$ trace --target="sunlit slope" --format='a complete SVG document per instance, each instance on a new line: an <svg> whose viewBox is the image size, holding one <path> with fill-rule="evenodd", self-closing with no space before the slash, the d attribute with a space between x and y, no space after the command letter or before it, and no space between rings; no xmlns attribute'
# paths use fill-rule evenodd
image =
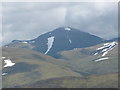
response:
<svg viewBox="0 0 120 90"><path fill-rule="evenodd" d="M21 85L28 84L41 80L52 78L58 77L69 76L81 76L80 74L73 71L68 68L69 66L69 64L65 61L61 59L62 60L57 60L49 56L44 55L37 52L32 51L27 49L15 48L11 48L7 47L2 49L3 51L3 56L10 59L15 65L11 67L3 67L3 73L7 73L7 75L4 75L3 78L3 87L13 87Z"/></svg>
<svg viewBox="0 0 120 90"><path fill-rule="evenodd" d="M104 56L101 56L104 54L100 52L99 54L95 55L96 51L97 53L96 49L103 46L103 44L100 44L98 45L86 48L79 48L67 51L59 52L59 57L65 59L67 62L68 60L71 65L71 69L82 74L86 76L91 75L95 75L99 74L98 75L110 73L114 73L118 72L118 45L117 45L113 48L107 52L108 53ZM106 60L100 60L103 59L104 59ZM107 59L104 58L109 58Z"/></svg>
<svg viewBox="0 0 120 90"><path fill-rule="evenodd" d="M75 77L71 76L73 77L69 76L71 77L67 76L69 77L55 78L49 79L40 81L30 85L21 86L23 87L32 88L118 88L118 74L109 74L107 75L94 76L86 77Z"/></svg>

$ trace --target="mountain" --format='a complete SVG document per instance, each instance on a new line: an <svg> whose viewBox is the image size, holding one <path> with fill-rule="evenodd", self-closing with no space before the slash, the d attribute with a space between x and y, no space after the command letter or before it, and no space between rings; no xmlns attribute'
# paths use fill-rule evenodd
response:
<svg viewBox="0 0 120 90"><path fill-rule="evenodd" d="M58 28L50 32L48 32L44 34L43 34L36 38L32 40L14 40L9 44L5 46L9 47L7 46L12 47L14 47L29 48L36 51L49 55L55 57L57 57L57 53L61 51L74 49L75 48L83 48L88 47L102 43L106 41L106 40L103 39L94 35L90 34L86 32L81 31L70 27L61 27L59 28Z"/></svg>
<svg viewBox="0 0 120 90"><path fill-rule="evenodd" d="M92 88L117 88L118 86L118 52L118 46L119 41L117 38L110 40L105 40L101 38L79 30L69 27L61 27L49 32L45 33L34 39L30 40L14 40L10 43L9 44L2 47L2 69L2 73L3 87L6 88L30 87L34 88L38 87L49 88L49 87L56 88L85 88L83 87Z"/></svg>

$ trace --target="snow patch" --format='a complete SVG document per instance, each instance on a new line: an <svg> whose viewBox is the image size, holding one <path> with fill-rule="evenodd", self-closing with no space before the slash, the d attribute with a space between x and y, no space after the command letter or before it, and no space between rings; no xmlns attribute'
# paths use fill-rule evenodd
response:
<svg viewBox="0 0 120 90"><path fill-rule="evenodd" d="M109 51L113 49L118 43L116 42L112 42L108 43L105 43L103 46L96 49L98 52L96 53L102 53L102 56L105 56L108 52ZM96 55L98 54L93 54Z"/></svg>
<svg viewBox="0 0 120 90"><path fill-rule="evenodd" d="M95 55L99 54L97 53L93 54Z"/></svg>
<svg viewBox="0 0 120 90"><path fill-rule="evenodd" d="M101 51L101 52L105 52L109 49L107 48L106 48Z"/></svg>
<svg viewBox="0 0 120 90"><path fill-rule="evenodd" d="M79 48L75 48L72 50L77 50Z"/></svg>
<svg viewBox="0 0 120 90"><path fill-rule="evenodd" d="M5 59L7 57L2 57L2 59Z"/></svg>
<svg viewBox="0 0 120 90"><path fill-rule="evenodd" d="M25 43L25 44L29 42L23 42L21 43Z"/></svg>
<svg viewBox="0 0 120 90"><path fill-rule="evenodd" d="M7 64L3 67L10 67L16 64L11 62L13 61L9 60L11 59L7 59L3 61L5 62L3 63Z"/></svg>
<svg viewBox="0 0 120 90"><path fill-rule="evenodd" d="M72 43L71 38L70 40L69 36L66 37L68 38L70 45Z"/></svg>
<svg viewBox="0 0 120 90"><path fill-rule="evenodd" d="M9 73L2 73L2 76L4 76L8 74Z"/></svg>
<svg viewBox="0 0 120 90"><path fill-rule="evenodd" d="M48 44L47 42L48 47L47 51L44 53L47 54L49 52L52 47L54 40L55 37L53 36L48 38Z"/></svg>
<svg viewBox="0 0 120 90"><path fill-rule="evenodd" d="M4 46L7 47L9 46Z"/></svg>
<svg viewBox="0 0 120 90"><path fill-rule="evenodd" d="M97 62L109 59L109 57L104 57L106 58L101 58L93 61Z"/></svg>
<svg viewBox="0 0 120 90"><path fill-rule="evenodd" d="M103 53L102 56L104 56L109 52L107 51Z"/></svg>
<svg viewBox="0 0 120 90"><path fill-rule="evenodd" d="M97 50L104 49L105 48L109 48L109 49L113 47L119 43L115 42L112 42L110 43L105 43L104 46L101 47L96 49Z"/></svg>
<svg viewBox="0 0 120 90"><path fill-rule="evenodd" d="M98 50L105 48L104 46L102 47L95 49Z"/></svg>
<svg viewBox="0 0 120 90"><path fill-rule="evenodd" d="M103 46L96 49L98 51L93 55L102 54L102 56L100 56L105 58L102 58L94 60L96 62L97 62L109 59L109 57L105 57L104 56L111 50L119 43L116 42L112 42L108 43L105 43Z"/></svg>
<svg viewBox="0 0 120 90"><path fill-rule="evenodd" d="M28 43L35 43L35 41L31 41Z"/></svg>
<svg viewBox="0 0 120 90"><path fill-rule="evenodd" d="M110 43L106 43L103 45L108 45Z"/></svg>
<svg viewBox="0 0 120 90"><path fill-rule="evenodd" d="M69 39L70 45L72 43L71 39Z"/></svg>
<svg viewBox="0 0 120 90"><path fill-rule="evenodd" d="M65 30L70 31L72 29L67 27L66 26Z"/></svg>

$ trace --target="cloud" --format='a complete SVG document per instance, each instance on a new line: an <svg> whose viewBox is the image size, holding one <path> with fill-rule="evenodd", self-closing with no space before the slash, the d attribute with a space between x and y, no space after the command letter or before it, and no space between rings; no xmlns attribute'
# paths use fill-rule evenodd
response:
<svg viewBox="0 0 120 90"><path fill-rule="evenodd" d="M93 33L91 34L97 35L104 38L112 38L116 36L117 34L117 3L100 3L96 2L92 3L91 2L87 3L79 2L81 3L59 3L55 2L43 3L27 3L23 2L25 3L3 3L3 43L5 44L15 39L26 40L35 38L41 34L52 30L58 27L65 26L70 26L76 28L77 28L86 32Z"/></svg>
<svg viewBox="0 0 120 90"><path fill-rule="evenodd" d="M100 37L108 39L116 37L118 32L118 20L117 3L100 3L96 2L98 3L82 3L81 5L77 5L68 10L68 15L66 17L66 23L70 26L75 27L84 31L87 32L100 36Z"/></svg>
<svg viewBox="0 0 120 90"><path fill-rule="evenodd" d="M22 4L16 3L8 3L6 4L5 2L5 5L3 9L3 43L9 42L14 39L31 39L35 38L40 35L40 34L51 30L55 28L56 27L63 26L64 24L65 16L66 12L66 8L57 6L54 6L54 9L52 5L56 5L58 3L50 5L52 4L42 3L24 3L20 3ZM14 8L12 7L16 7L16 9Z"/></svg>
<svg viewBox="0 0 120 90"><path fill-rule="evenodd" d="M2 44L2 4L0 2L0 47Z"/></svg>

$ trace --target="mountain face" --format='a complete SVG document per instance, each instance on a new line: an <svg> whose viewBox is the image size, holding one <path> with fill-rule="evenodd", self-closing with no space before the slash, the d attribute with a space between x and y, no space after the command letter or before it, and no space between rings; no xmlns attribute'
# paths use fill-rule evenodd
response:
<svg viewBox="0 0 120 90"><path fill-rule="evenodd" d="M35 39L31 40L24 40L22 41L18 40L14 40L8 45L7 46L19 47L26 48L31 48L33 50L49 55L55 57L57 57L57 53L61 51L74 49L75 48L81 48L93 46L101 43L105 42L105 40L101 38L94 35L88 34L90 33L83 32L73 28L67 27L61 27L59 28L58 28L50 32L48 32L44 34L41 35Z"/></svg>

